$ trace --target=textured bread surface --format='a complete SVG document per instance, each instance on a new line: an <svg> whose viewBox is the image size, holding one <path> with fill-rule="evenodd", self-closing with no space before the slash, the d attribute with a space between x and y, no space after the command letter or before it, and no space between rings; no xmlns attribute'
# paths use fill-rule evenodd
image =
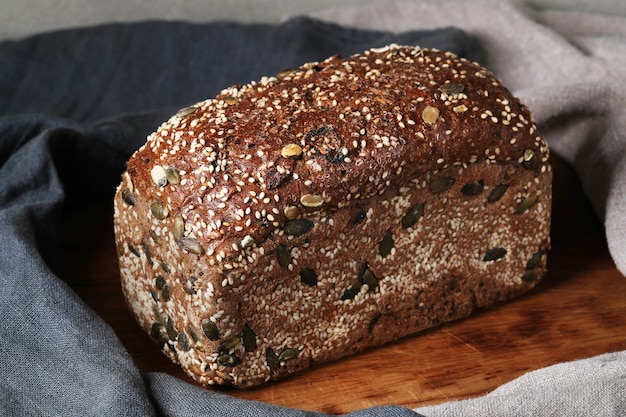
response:
<svg viewBox="0 0 626 417"><path fill-rule="evenodd" d="M538 134L530 113L492 74L478 65L445 52L393 45L346 58L335 56L318 63L310 63L249 84L228 88L216 97L183 109L163 124L130 159L115 198L115 232L124 294L136 318L165 353L200 383L249 387L467 315L476 309L517 296L532 288L545 273L549 239L552 177L547 144Z"/></svg>

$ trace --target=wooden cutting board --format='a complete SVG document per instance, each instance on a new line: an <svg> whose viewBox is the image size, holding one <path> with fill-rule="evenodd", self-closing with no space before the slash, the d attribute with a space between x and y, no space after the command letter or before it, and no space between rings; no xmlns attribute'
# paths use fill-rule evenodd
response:
<svg viewBox="0 0 626 417"><path fill-rule="evenodd" d="M390 344L311 369L279 382L248 390L207 388L236 397L263 401L272 404L336 414L378 405L395 404L411 408L483 395L526 372L565 361L626 349L626 278L617 271L608 252L602 227L584 196L571 168L554 159L554 195L552 245L548 263L549 273L535 289L516 300L480 311L469 318L440 326ZM122 296L113 237L111 200L68 213L60 222L58 276L65 280L115 331L141 371L155 371L169 373L189 382L195 383L164 356L133 320Z"/></svg>

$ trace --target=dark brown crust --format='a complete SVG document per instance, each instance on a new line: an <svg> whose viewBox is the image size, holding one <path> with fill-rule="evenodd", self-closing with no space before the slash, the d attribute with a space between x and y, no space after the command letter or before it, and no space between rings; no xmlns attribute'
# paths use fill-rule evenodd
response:
<svg viewBox="0 0 626 417"><path fill-rule="evenodd" d="M393 46L347 58L337 56L246 85L226 89L216 98L182 110L159 128L130 160L116 199L116 231L125 293L141 324L161 335L176 322L176 336L162 341L165 351L201 382L249 386L301 369L312 363L338 357L439 323L468 315L473 309L507 299L532 287L545 270L545 252L549 245L551 178L546 142L538 136L529 111L487 70L449 53L410 47ZM291 337L284 332L303 332L302 324L266 325L260 315L265 301L254 297L256 292L271 300L284 285L284 303L291 291L309 293L310 288L293 280L304 266L321 274L315 289L330 307L316 311L339 311L347 317L363 316L363 322L338 338L337 350L317 346L313 337ZM256 349L296 355L277 367L241 344L224 349L223 343L241 336L246 326L256 332ZM342 256L354 255L335 277L324 273L324 265L334 265L323 246L346 241L355 248ZM218 342L201 337L202 349L185 349L185 340L194 335L207 317L220 322L221 334ZM431 227L439 227L460 243L455 248L442 239L421 252L400 239L427 239ZM372 269L377 281L363 281L346 297L343 293L365 263ZM407 228L399 220L413 204L424 203L423 219ZM434 280L419 270L421 260L413 266L415 277L398 265L411 264L418 256L425 257L423 268L438 271ZM155 274L167 275L167 297L154 288ZM405 297L393 291L396 275L412 291ZM491 201L492 191L505 184L506 193ZM454 216L472 222L469 226L446 214L459 205ZM212 365L235 357L243 364ZM261 361L260 370L236 370ZM463 264L455 253L474 258ZM357 243L357 236L368 236L370 243ZM426 259L438 252L444 261ZM299 346L289 347L291 339L298 339ZM526 266L535 254L537 265ZM293 312L306 315L307 307ZM471 237L477 233L487 233L487 237Z"/></svg>
<svg viewBox="0 0 626 417"><path fill-rule="evenodd" d="M419 173L435 171L449 165L489 158L495 162L520 159L530 148L544 164L548 158L545 142L538 138L528 111L489 71L448 53L420 50L400 48L380 53L367 53L355 59L346 59L336 56L322 63L310 64L262 84L229 89L215 99L196 105L197 111L188 110L186 115L164 127L129 161L128 170L137 188L149 192L151 198L161 198L148 173L155 163L189 172L200 166L211 166L222 160L235 161L228 169L229 181L217 174L215 187L226 186L230 194L224 209L218 207L220 203L203 204L203 208L230 213L248 207L261 212L267 204L250 204L243 201L251 190L279 196L279 224L284 222L284 207L291 205L306 211L299 202L300 195L311 194L323 196L327 207L346 202L347 196L370 196L387 187L403 182ZM215 161L195 151L193 163L183 146L179 152L168 152L172 147L159 138L171 138L175 132L190 143L203 132L205 146L224 144L223 156ZM167 193L173 213L179 211L193 201L204 196L204 192L190 186L190 182L201 183L200 173L182 185L168 187ZM262 241L270 230L261 219L248 226L235 220L221 233L243 238L247 234ZM284 145L295 143L311 148L299 159L285 159L280 154ZM463 98L455 102L445 99L441 87L449 83L463 85ZM260 177L253 183L246 183L244 192L236 192L233 187L240 179L235 169ZM439 116L432 125L423 122L422 115L428 105L439 110ZM397 138L397 146L378 146L384 141L374 136ZM276 171L279 165L300 176L297 181ZM224 132L221 136L210 132L213 127ZM454 111L459 105L468 108L463 112ZM344 63L352 63L350 72L345 70ZM342 157L342 148L348 149L348 155ZM351 163L339 162L346 157L350 158ZM234 230L237 225L244 228L239 232ZM522 125L516 133L513 129L518 124ZM250 160L242 160L241 155L249 156ZM331 81L334 74L339 81Z"/></svg>

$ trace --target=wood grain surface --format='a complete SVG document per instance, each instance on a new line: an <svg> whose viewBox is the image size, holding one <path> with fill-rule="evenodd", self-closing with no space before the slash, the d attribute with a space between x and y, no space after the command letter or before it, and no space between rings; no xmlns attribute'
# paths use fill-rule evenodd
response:
<svg viewBox="0 0 626 417"><path fill-rule="evenodd" d="M480 396L529 371L565 361L626 349L626 279L616 269L609 255L602 226L595 216L572 170L558 160L554 160L554 195L552 245L548 260L549 272L543 281L531 292L513 301L480 311L469 318L439 326L393 343L307 370L282 381L249 390L209 388L235 397L262 401L278 405L337 414L373 406L391 404L414 407ZM59 226L59 261L54 271L113 328L141 371L169 373L193 384L192 380L166 358L134 321L122 297L113 236L111 200L107 200L64 214Z"/></svg>

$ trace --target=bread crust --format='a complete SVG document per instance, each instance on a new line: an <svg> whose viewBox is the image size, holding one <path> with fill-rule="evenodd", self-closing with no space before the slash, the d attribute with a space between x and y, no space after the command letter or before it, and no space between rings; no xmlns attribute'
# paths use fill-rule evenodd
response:
<svg viewBox="0 0 626 417"><path fill-rule="evenodd" d="M153 336L165 353L200 383L251 386L448 321L469 315L474 310L518 295L533 287L545 272L550 229L551 177L548 145L538 134L530 112L488 70L448 52L392 45L346 58L336 56L248 84L227 88L218 96L182 110L165 122L129 160L115 199L115 231L124 293L139 323Z"/></svg>

